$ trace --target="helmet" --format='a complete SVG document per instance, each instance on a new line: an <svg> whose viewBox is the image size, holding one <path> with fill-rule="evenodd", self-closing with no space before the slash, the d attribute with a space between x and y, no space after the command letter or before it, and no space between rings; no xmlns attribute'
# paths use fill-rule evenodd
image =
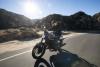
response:
<svg viewBox="0 0 100 67"><path fill-rule="evenodd" d="M60 30L55 30L54 32L55 36L59 36L59 38L62 34L62 31Z"/></svg>

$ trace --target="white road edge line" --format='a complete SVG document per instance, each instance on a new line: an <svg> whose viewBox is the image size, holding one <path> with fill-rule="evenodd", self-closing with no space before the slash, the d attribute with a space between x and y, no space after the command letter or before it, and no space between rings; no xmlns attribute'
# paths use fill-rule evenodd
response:
<svg viewBox="0 0 100 67"><path fill-rule="evenodd" d="M31 52L33 50L28 50L30 51L27 51L17 54L11 56L1 59L0 58L0 62L6 60L10 59L17 56L21 55L28 52ZM66 37L69 38L72 36L76 36L74 35L70 35ZM66 38L65 36L64 38ZM78 35L79 35L79 34L78 33Z"/></svg>
<svg viewBox="0 0 100 67"><path fill-rule="evenodd" d="M31 52L33 50L28 50L30 51L27 51L17 54L4 58L0 60L0 62L6 60L10 59L17 56L21 55L28 52Z"/></svg>

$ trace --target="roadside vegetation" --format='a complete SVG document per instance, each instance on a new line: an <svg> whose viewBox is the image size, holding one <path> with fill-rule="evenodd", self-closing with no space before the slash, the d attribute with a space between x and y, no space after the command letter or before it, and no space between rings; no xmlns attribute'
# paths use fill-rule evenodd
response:
<svg viewBox="0 0 100 67"><path fill-rule="evenodd" d="M40 37L40 35L36 32L37 31L32 28L28 28L22 27L20 28L14 29L10 29L0 30L0 42L4 42L14 40L20 40L21 41L30 40Z"/></svg>

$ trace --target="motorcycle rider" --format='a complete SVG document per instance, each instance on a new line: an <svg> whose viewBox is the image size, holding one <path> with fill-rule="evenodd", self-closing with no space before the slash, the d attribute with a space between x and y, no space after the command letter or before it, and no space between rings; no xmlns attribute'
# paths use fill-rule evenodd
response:
<svg viewBox="0 0 100 67"><path fill-rule="evenodd" d="M51 33L49 33L47 29L44 29L44 35L45 43L47 44L49 48L53 48L52 44L53 44L54 35Z"/></svg>
<svg viewBox="0 0 100 67"><path fill-rule="evenodd" d="M54 30L53 32L57 39L60 39L61 35L62 37L62 32L59 28L58 30Z"/></svg>
<svg viewBox="0 0 100 67"><path fill-rule="evenodd" d="M50 47L48 48L52 48L49 50L57 50L58 48L58 43L57 42L60 38L62 33L61 30L56 30L50 33L48 31L45 27L44 29L44 35L45 43Z"/></svg>

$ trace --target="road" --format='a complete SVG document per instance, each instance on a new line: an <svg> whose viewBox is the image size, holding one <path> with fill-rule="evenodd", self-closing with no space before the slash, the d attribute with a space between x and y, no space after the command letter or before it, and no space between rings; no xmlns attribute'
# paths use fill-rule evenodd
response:
<svg viewBox="0 0 100 67"><path fill-rule="evenodd" d="M79 34L72 36L68 37L63 41L67 44L66 45L62 47L62 48L67 50L78 55L79 56L83 58L91 63L95 64L99 67L100 67L100 58L99 54L100 50L100 44L99 46L100 42L100 34L95 34L81 33L83 34ZM11 52L3 53L5 54L0 54L0 67L34 67L35 62L36 60L32 58L31 53L32 47L28 47L28 48L23 49ZM51 55L56 54L53 52L49 52L49 51L48 49L43 57L47 60L48 60Z"/></svg>

